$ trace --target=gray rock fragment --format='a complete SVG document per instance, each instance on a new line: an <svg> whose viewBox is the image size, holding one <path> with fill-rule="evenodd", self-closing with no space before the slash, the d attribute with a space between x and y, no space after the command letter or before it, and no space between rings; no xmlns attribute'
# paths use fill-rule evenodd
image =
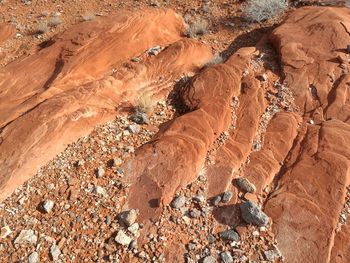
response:
<svg viewBox="0 0 350 263"><path fill-rule="evenodd" d="M217 262L215 258L212 256L205 256L207 257L203 258L202 263L216 263Z"/></svg>
<svg viewBox="0 0 350 263"><path fill-rule="evenodd" d="M261 210L257 204L251 201L246 201L240 205L241 216L246 223L255 225L261 227L261 226L265 226L267 225L269 221L269 217Z"/></svg>
<svg viewBox="0 0 350 263"><path fill-rule="evenodd" d="M130 210L121 212L119 215L119 219L126 225L129 227L135 223L138 215L138 211L136 209L132 209Z"/></svg>
<svg viewBox="0 0 350 263"><path fill-rule="evenodd" d="M182 196L179 196L175 197L171 203L171 206L176 209L178 209L184 206L186 202L186 198L185 197L181 195Z"/></svg>
<svg viewBox="0 0 350 263"><path fill-rule="evenodd" d="M225 193L224 191L222 198L222 202L226 203L230 201L233 195L234 194L230 191L226 191Z"/></svg>
<svg viewBox="0 0 350 263"><path fill-rule="evenodd" d="M46 213L50 213L52 210L54 206L54 201L50 200L45 200L42 206L44 212Z"/></svg>
<svg viewBox="0 0 350 263"><path fill-rule="evenodd" d="M257 190L256 189L255 185L250 182L247 178L241 177L240 178L236 178L236 183L239 188L243 191L246 192L253 193Z"/></svg>
<svg viewBox="0 0 350 263"><path fill-rule="evenodd" d="M219 233L220 238L224 239L222 240L231 241L238 241L240 240L240 236L239 235L235 230L231 229L228 230L224 231L223 231Z"/></svg>
<svg viewBox="0 0 350 263"><path fill-rule="evenodd" d="M228 251L224 251L226 252L222 252L220 255L220 257L223 263L231 263L233 262L233 258L230 252Z"/></svg>
<svg viewBox="0 0 350 263"><path fill-rule="evenodd" d="M129 246L129 245L132 241L132 239L121 230L119 232L118 230L117 236L116 234L115 241L119 244L120 244L124 246Z"/></svg>

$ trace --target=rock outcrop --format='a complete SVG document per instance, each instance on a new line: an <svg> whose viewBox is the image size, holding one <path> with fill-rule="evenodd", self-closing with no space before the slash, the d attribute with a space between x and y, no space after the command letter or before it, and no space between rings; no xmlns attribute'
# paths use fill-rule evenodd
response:
<svg viewBox="0 0 350 263"><path fill-rule="evenodd" d="M99 19L78 25L56 38L45 48L33 55L12 63L0 72L0 140L0 178L1 192L0 199L5 198L19 185L32 176L36 170L65 148L68 144L89 133L93 127L116 117L118 106L125 104L134 105L140 96L151 94L154 98L169 94L170 84L184 74L192 74L211 58L211 51L199 42L180 38L184 27L183 20L175 12L168 10L149 10L144 12L122 13L113 17ZM143 53L155 45L166 47L158 56L149 56ZM136 56L144 56L141 63L131 63L130 59Z"/></svg>
<svg viewBox="0 0 350 263"><path fill-rule="evenodd" d="M0 24L0 44L10 38L14 36L15 34L15 28L9 25L4 24Z"/></svg>
<svg viewBox="0 0 350 263"><path fill-rule="evenodd" d="M145 145L136 153L136 157L126 165L128 178L132 183L129 204L131 208L135 206L140 209L141 217L149 218L157 215L154 210L162 205L169 204L177 190L195 180L204 163L204 159L209 148L213 143L217 136L227 128L231 119L230 102L234 96L239 96L242 73L249 65L250 57L254 54L255 48L250 48L241 50L229 58L225 63L208 68L194 77L184 89L183 94L184 101L190 112L168 123L150 143Z"/></svg>
<svg viewBox="0 0 350 263"><path fill-rule="evenodd" d="M332 249L339 215L345 200L346 188L350 182L350 154L348 146L350 142L350 127L348 121L350 116L348 95L349 89L348 79L349 75L349 65L346 44L350 42L350 10L339 8L321 8L310 7L297 10L278 28L271 34L271 39L280 54L286 83L293 91L297 104L300 108L300 114L306 120L310 119L314 125L303 123L287 161L280 173L277 189L273 192L266 204L265 210L273 219L273 226L279 246L287 262L329 262L332 258Z"/></svg>

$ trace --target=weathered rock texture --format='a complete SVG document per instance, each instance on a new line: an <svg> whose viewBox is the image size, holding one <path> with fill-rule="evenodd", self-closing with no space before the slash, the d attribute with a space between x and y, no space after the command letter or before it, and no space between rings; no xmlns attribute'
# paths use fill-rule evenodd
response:
<svg viewBox="0 0 350 263"><path fill-rule="evenodd" d="M1 199L7 196L19 185L34 174L36 170L65 148L67 144L90 132L93 127L114 118L119 105L125 103L134 104L138 97L150 94L155 97L167 95L171 82L178 78L184 73L191 74L200 68L211 56L210 50L198 42L180 38L184 27L182 18L169 10L149 10L144 12L122 13L113 17L100 19L78 25L52 41L49 46L41 50L36 54L10 64L0 72L0 145L0 171ZM151 57L145 56L142 63L125 63L135 56L142 55L146 50L155 45L169 46L156 56Z"/></svg>
<svg viewBox="0 0 350 263"><path fill-rule="evenodd" d="M141 217L152 217L157 215L154 210L160 205L169 204L175 192L182 187L195 180L204 163L204 159L209 148L213 143L217 136L227 128L231 120L230 102L233 96L237 96L240 92L241 77L243 72L249 65L250 58L254 52L254 47L241 50L229 58L225 63L208 68L196 76L185 88L183 92L184 101L191 111L167 124L154 140L144 146L137 152L136 157L129 162L127 167L129 180L133 182L130 195L129 205L140 209Z"/></svg>
<svg viewBox="0 0 350 263"><path fill-rule="evenodd" d="M332 248L330 263L335 263L350 262L350 221L347 221L346 225L344 225L339 233L337 233L335 237L333 249Z"/></svg>
<svg viewBox="0 0 350 263"><path fill-rule="evenodd" d="M217 148L214 164L207 167L209 194L216 195L231 187L231 180L240 168L242 174L257 186L257 194L262 194L263 190L271 191L265 205L265 212L272 218L273 226L280 249L287 262L328 262L332 259L331 253L343 258L347 257L346 253L341 253L338 248L344 246L341 232L336 239L337 245L332 249L335 242L335 229L338 223L339 214L345 199L346 187L350 182L350 159L349 92L348 57L345 46L350 42L350 13L349 9L335 8L306 7L293 12L286 21L270 35L270 40L279 55L284 83L293 93L298 111L277 113L268 124L261 149L252 152L253 140L258 131L259 124L268 102L263 98L268 88L261 84L255 73L249 72L254 49L242 49L230 57L226 63L205 70L197 75L184 90L183 98L190 111L186 114L165 125L153 141L141 148L128 164L128 178L132 182L129 205L140 209L142 218L151 218L157 215L157 207L168 204L177 190L193 181L202 167L208 151L222 132L228 129L232 113L229 107L229 102L235 95L239 101L239 106L235 114L237 118L234 129L222 145ZM226 215L227 220L232 217Z"/></svg>
<svg viewBox="0 0 350 263"><path fill-rule="evenodd" d="M350 137L350 127L348 122L350 114L349 107L348 60L346 52L346 45L350 40L350 10L339 8L312 8L298 9L284 23L272 33L271 39L280 54L286 83L294 91L296 102L300 108L300 114L307 118L313 119L317 125L309 125L304 123L289 155L289 159L279 174L278 188L266 203L266 211L273 219L273 225L279 246L287 262L328 262L335 257L331 255L335 237L335 229L338 222L339 214L344 202L346 191L346 187L350 182L350 153L349 149Z"/></svg>
<svg viewBox="0 0 350 263"><path fill-rule="evenodd" d="M5 41L11 37L13 37L15 33L15 28L9 25L4 24L0 24L0 44Z"/></svg>

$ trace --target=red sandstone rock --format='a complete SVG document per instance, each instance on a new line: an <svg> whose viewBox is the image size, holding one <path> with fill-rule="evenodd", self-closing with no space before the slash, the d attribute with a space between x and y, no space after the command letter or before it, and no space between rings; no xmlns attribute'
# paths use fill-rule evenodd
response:
<svg viewBox="0 0 350 263"><path fill-rule="evenodd" d="M203 165L207 151L217 137L230 123L231 114L229 106L232 97L238 95L240 91L241 76L255 50L254 48L241 50L229 58L225 63L208 68L195 77L185 89L183 93L183 97L186 104L192 111L174 120L161 130L151 143L145 145L136 152L136 157L130 161L126 168L127 178L133 183L130 192L129 206L139 208L142 219L156 217L159 205L169 204L177 190L191 182L196 178Z"/></svg>
<svg viewBox="0 0 350 263"><path fill-rule="evenodd" d="M298 123L300 120L296 114L292 113L281 112L276 114L270 122L264 137L264 143L263 147L260 151L254 152L250 155L250 162L244 169L244 176L257 187L257 193L261 193L265 186L270 185L272 181L281 169L281 165L287 156L292 147L294 140L297 135Z"/></svg>
<svg viewBox="0 0 350 263"><path fill-rule="evenodd" d="M338 147L338 145L350 145L350 126L340 121L326 121L319 126L309 126L305 136L293 150L298 152L297 158L291 161L285 173L281 175L278 188L267 202L265 209L266 213L273 219L273 226L280 249L287 262L299 262L303 259L309 262L326 262L330 261L330 255L334 239L334 230L337 224L339 214L345 199L346 187L350 182L349 170L350 166L350 154L349 147Z"/></svg>
<svg viewBox="0 0 350 263"><path fill-rule="evenodd" d="M10 38L14 36L15 32L16 32L14 27L10 25L2 24L0 24L0 44Z"/></svg>
<svg viewBox="0 0 350 263"><path fill-rule="evenodd" d="M78 138L89 133L93 127L116 117L116 108L124 102L134 104L141 95L148 92L157 98L168 94L170 83L185 73L196 72L211 56L210 50L198 42L190 40L181 40L180 36L183 29L183 20L171 10L152 10L130 14L120 14L115 17L99 19L88 24L80 24L55 39L52 45L27 58L10 64L2 70L0 84L0 109L0 172L1 200L10 194L15 188L33 175L37 169ZM134 64L124 64L136 55L140 55L150 47L157 45L165 46L173 44L156 56L144 58L145 62Z"/></svg>
<svg viewBox="0 0 350 263"><path fill-rule="evenodd" d="M347 222L342 228L340 232L336 234L334 241L334 245L332 249L330 261L332 263L337 263L350 262L350 222L348 219Z"/></svg>
<svg viewBox="0 0 350 263"><path fill-rule="evenodd" d="M338 55L346 53L347 44L350 44L350 10L346 8L314 7L307 7L296 10L281 26L274 30L270 37L271 40L280 54L281 58L281 62L285 76L286 83L294 93L296 101L302 112L312 115L319 106L324 110L332 101L334 96L332 90L336 88L338 83L342 77L342 70L337 59ZM327 117L338 117L336 112L335 115Z"/></svg>
<svg viewBox="0 0 350 263"><path fill-rule="evenodd" d="M254 137L259 124L260 118L266 107L266 103L264 99L263 90L260 86L259 81L251 76L243 80L242 87L242 93L239 97L240 105L236 114L237 118L236 128L234 132L227 141L224 146L219 149L216 156L215 165L209 167L207 172L209 184L209 195L214 196L223 192L230 185L233 178L232 174L244 163L251 150Z"/></svg>

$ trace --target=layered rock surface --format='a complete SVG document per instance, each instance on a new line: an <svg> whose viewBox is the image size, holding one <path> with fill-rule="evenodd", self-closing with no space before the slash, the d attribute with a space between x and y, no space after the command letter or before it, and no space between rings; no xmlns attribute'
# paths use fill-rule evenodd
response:
<svg viewBox="0 0 350 263"><path fill-rule="evenodd" d="M1 71L0 90L0 126L1 130L0 155L1 200L32 175L35 171L76 139L89 133L94 126L114 118L119 105L134 105L140 96L164 96L164 91L170 88L169 83L185 74L192 74L210 58L211 53L207 47L195 41L180 39L184 27L182 19L171 10L152 10L136 13L122 13L116 16L79 24L61 36L57 36L48 46L35 54L10 64ZM125 63L135 56L139 56L155 45L169 46L158 55L151 57L144 55L144 60L139 63Z"/></svg>
<svg viewBox="0 0 350 263"><path fill-rule="evenodd" d="M280 179L277 188L266 203L266 212L272 217L277 240L287 262L299 262L304 259L310 262L328 262L332 259L331 252L334 243L335 231L341 209L345 200L346 188L350 182L349 167L349 143L350 137L348 119L350 115L348 95L349 85L344 82L348 77L348 57L344 45L350 41L349 27L350 29L349 10L338 8L304 8L294 12L284 23L272 33L271 38L280 55L286 82L295 94L296 103L300 108L300 114L306 119L311 118L316 125L303 125L289 155L288 161L278 175Z"/></svg>
<svg viewBox="0 0 350 263"><path fill-rule="evenodd" d="M11 37L14 36L15 32L15 30L12 26L4 24L0 24L0 44Z"/></svg>

